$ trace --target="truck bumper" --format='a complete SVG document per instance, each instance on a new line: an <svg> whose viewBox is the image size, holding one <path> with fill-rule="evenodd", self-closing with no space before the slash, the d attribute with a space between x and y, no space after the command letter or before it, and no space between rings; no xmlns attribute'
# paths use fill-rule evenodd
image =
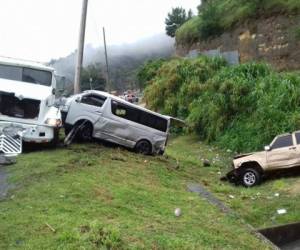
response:
<svg viewBox="0 0 300 250"><path fill-rule="evenodd" d="M23 135L22 137L24 142L37 143L48 143L52 141L54 139L55 131L55 130L59 128L43 125L37 125L20 123L12 122L0 122L0 128L8 127L9 126L13 126L22 128L24 130Z"/></svg>

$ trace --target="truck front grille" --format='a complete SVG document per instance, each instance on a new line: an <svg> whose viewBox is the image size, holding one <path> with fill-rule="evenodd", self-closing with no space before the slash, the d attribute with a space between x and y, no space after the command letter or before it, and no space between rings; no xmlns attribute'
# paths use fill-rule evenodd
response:
<svg viewBox="0 0 300 250"><path fill-rule="evenodd" d="M21 99L21 100L15 97L14 95L6 93L1 93L0 96L0 114L5 115L10 117L28 119L37 119L39 115L40 107L40 101L38 100L26 99Z"/></svg>

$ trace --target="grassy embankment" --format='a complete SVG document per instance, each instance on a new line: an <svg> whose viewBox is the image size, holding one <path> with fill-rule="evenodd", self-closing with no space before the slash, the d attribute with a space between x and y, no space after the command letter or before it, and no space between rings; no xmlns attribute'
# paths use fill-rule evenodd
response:
<svg viewBox="0 0 300 250"><path fill-rule="evenodd" d="M299 13L300 9L300 2L297 0L254 0L250 1L240 0L211 0L199 7L199 15L182 25L176 32L176 40L178 44L190 44L197 41L206 39L217 36L229 30L237 24L242 23L248 19L254 19L260 16L268 16L276 14L292 14Z"/></svg>
<svg viewBox="0 0 300 250"><path fill-rule="evenodd" d="M203 168L198 157L214 157L210 148L189 137L182 137L173 141L165 157L145 157L122 149L110 148L96 144L82 145L72 145L70 148L28 153L19 157L17 164L9 168L10 180L15 186L7 200L0 202L0 249L94 249L104 247L115 249L150 249L210 249L214 248L231 249L262 249L268 248L251 234L237 218L222 213L216 208L195 194L187 192L186 184L192 182L202 182L235 209L256 226L271 224L270 218L275 215L274 209L283 206L288 209L288 215L274 219L276 223L292 220L297 215L292 216L299 203L295 202L294 209L286 202L284 193L280 199L265 200L267 194L272 196L274 192L286 187L290 182L278 181L250 190L219 183L219 167ZM176 207L182 208L182 216L177 218L173 215ZM226 196L231 193L237 197L231 200ZM262 193L258 197L257 192Z"/></svg>
<svg viewBox="0 0 300 250"><path fill-rule="evenodd" d="M234 151L242 152L262 149L264 145L268 145L276 135L300 129L300 116L299 112L300 100L300 73L278 73L266 64L260 63L248 63L230 67L220 58L211 58L200 57L195 59L186 59L178 58L162 63L154 76L144 84L146 86L145 97L148 107L166 114L185 119L189 127L189 132L197 133L200 138L208 142L217 144L222 147ZM148 70L143 70L145 75L142 79L147 79ZM153 61L150 65L146 64L144 68L153 67Z"/></svg>

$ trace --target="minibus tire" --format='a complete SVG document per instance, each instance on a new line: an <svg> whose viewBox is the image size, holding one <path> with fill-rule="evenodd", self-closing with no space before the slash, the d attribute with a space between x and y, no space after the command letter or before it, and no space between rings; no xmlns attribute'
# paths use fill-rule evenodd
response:
<svg viewBox="0 0 300 250"><path fill-rule="evenodd" d="M87 122L81 130L80 128L80 132L79 130L77 136L80 141L85 142L90 142L92 141L93 129L93 125L89 122Z"/></svg>
<svg viewBox="0 0 300 250"><path fill-rule="evenodd" d="M152 152L152 146L150 142L146 140L142 140L138 142L135 147L135 151L138 153L145 155L150 155Z"/></svg>

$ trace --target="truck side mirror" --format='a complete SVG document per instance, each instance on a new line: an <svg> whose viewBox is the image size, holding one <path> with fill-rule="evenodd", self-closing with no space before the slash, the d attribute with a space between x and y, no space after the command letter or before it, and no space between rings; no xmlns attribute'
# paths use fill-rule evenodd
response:
<svg viewBox="0 0 300 250"><path fill-rule="evenodd" d="M271 149L272 148L268 145L269 146L265 146L264 149L266 151L270 151Z"/></svg>

